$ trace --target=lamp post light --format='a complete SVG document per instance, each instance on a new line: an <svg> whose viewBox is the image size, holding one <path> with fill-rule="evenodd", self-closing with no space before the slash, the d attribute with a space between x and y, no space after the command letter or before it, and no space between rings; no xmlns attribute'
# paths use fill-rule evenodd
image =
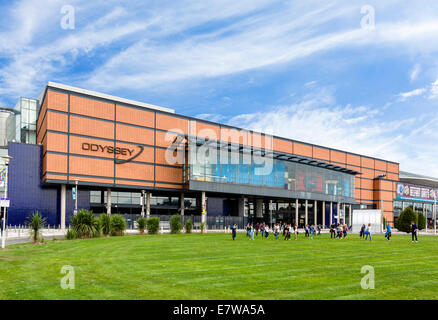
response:
<svg viewBox="0 0 438 320"><path fill-rule="evenodd" d="M4 198L7 199L8 183L8 169L9 161L13 158L9 156L2 156L2 157L4 160L6 168L4 188ZM2 235L1 248L3 249L5 248L6 232L6 226L7 212L7 208L5 205L4 210L4 212L2 224Z"/></svg>

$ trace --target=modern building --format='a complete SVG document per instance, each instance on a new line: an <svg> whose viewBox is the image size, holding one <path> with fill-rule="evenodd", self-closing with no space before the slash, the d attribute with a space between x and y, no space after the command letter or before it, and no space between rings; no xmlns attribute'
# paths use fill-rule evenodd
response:
<svg viewBox="0 0 438 320"><path fill-rule="evenodd" d="M351 211L356 208L383 209L385 218L392 223L404 206L412 205L417 210L423 210L431 220L432 205L438 193L438 179L400 172L398 163L234 127L177 114L174 110L56 83L48 82L37 99L21 98L14 111L15 123L9 125L1 132L15 128L15 134L9 134L7 152L12 158L9 167L9 194L11 201L8 224L22 224L32 210L38 210L48 217L49 224L65 226L76 208L71 189L77 184L77 209L91 209L96 213L117 213L132 217L141 214L167 216L176 213L192 217L197 221L203 220L211 227L222 227L231 221L244 225L249 220L282 221L300 224L328 224L341 221L351 224ZM405 186L414 193L406 194Z"/></svg>

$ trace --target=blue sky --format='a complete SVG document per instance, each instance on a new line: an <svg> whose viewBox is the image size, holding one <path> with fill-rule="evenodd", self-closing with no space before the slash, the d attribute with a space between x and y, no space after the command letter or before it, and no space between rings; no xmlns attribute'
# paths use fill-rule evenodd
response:
<svg viewBox="0 0 438 320"><path fill-rule="evenodd" d="M438 1L432 1L281 1L253 0L230 1L146 1L142 2L98 1L26 1L0 1L2 16L0 23L0 105L13 107L20 96L36 97L47 81L54 81L175 109L179 113L257 130L308 142L400 162L400 169L438 177L438 48ZM62 29L61 22L64 16L60 9L69 4L74 10L74 29ZM374 13L374 25L370 19L370 7Z"/></svg>

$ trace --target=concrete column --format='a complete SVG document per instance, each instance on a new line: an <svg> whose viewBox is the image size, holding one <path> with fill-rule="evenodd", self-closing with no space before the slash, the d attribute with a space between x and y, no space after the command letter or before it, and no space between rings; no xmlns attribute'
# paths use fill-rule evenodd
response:
<svg viewBox="0 0 438 320"><path fill-rule="evenodd" d="M110 215L111 215L111 188L107 188L107 214Z"/></svg>
<svg viewBox="0 0 438 320"><path fill-rule="evenodd" d="M242 216L241 217L245 216L245 199L246 198L242 197L238 199L238 216Z"/></svg>
<svg viewBox="0 0 438 320"><path fill-rule="evenodd" d="M338 223L340 223L341 215L340 207L340 203L338 201L337 205L337 209Z"/></svg>
<svg viewBox="0 0 438 320"><path fill-rule="evenodd" d="M315 199L314 204L314 224L316 227L317 223L317 202Z"/></svg>
<svg viewBox="0 0 438 320"><path fill-rule="evenodd" d="M325 201L323 201L322 208L322 227L325 228L325 209L326 211Z"/></svg>
<svg viewBox="0 0 438 320"><path fill-rule="evenodd" d="M352 226L352 220L350 219L352 219L351 204L348 205L349 213L349 225Z"/></svg>
<svg viewBox="0 0 438 320"><path fill-rule="evenodd" d="M64 230L66 226L66 186L67 185L63 184L61 186L61 219L60 223L61 225L61 229L63 229Z"/></svg>
<svg viewBox="0 0 438 320"><path fill-rule="evenodd" d="M306 198L305 203L305 225L309 224L308 223L308 201Z"/></svg>
<svg viewBox="0 0 438 320"><path fill-rule="evenodd" d="M299 203L298 199L296 199L295 204L295 219L297 227L299 224L299 218L298 203L299 205L298 201Z"/></svg>
<svg viewBox="0 0 438 320"><path fill-rule="evenodd" d="M142 190L141 195L141 216L144 217L145 215L145 209L144 211L145 203L145 192L146 191Z"/></svg>
<svg viewBox="0 0 438 320"><path fill-rule="evenodd" d="M205 225L205 230L207 230L207 201L205 192L201 192L201 220Z"/></svg>
<svg viewBox="0 0 438 320"><path fill-rule="evenodd" d="M184 194L185 193L181 192L180 197L180 212L181 216L184 216Z"/></svg>
<svg viewBox="0 0 438 320"><path fill-rule="evenodd" d="M330 202L330 216L329 214L330 220L330 225L332 225L333 221L333 204L334 203Z"/></svg>
<svg viewBox="0 0 438 320"><path fill-rule="evenodd" d="M259 218L263 218L263 199L256 199L255 204L256 217Z"/></svg>
<svg viewBox="0 0 438 320"><path fill-rule="evenodd" d="M151 193L152 192L148 191L146 193L146 217L149 218L150 216L150 203Z"/></svg>

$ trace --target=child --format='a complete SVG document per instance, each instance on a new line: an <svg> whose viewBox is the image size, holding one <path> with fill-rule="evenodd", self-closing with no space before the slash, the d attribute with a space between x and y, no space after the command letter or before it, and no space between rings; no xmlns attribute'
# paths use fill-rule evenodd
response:
<svg viewBox="0 0 438 320"><path fill-rule="evenodd" d="M297 240L298 231L298 227L296 224L294 227L295 240Z"/></svg>
<svg viewBox="0 0 438 320"><path fill-rule="evenodd" d="M390 241L391 233L391 228L389 224L390 223L387 223L386 228L385 238L389 241Z"/></svg>
<svg viewBox="0 0 438 320"><path fill-rule="evenodd" d="M314 226L312 225L311 225L309 230L310 232L311 239L313 239L314 230Z"/></svg>
<svg viewBox="0 0 438 320"><path fill-rule="evenodd" d="M279 232L279 225L277 224L275 224L274 229L276 240L278 240Z"/></svg>
<svg viewBox="0 0 438 320"><path fill-rule="evenodd" d="M250 240L254 240L254 229L252 224L251 223L250 229L250 233L251 237Z"/></svg>
<svg viewBox="0 0 438 320"><path fill-rule="evenodd" d="M344 224L343 229L343 234L344 240L346 238L347 234L348 228L346 224Z"/></svg>
<svg viewBox="0 0 438 320"><path fill-rule="evenodd" d="M305 225L305 237L308 237L309 235L309 226L307 225Z"/></svg>

